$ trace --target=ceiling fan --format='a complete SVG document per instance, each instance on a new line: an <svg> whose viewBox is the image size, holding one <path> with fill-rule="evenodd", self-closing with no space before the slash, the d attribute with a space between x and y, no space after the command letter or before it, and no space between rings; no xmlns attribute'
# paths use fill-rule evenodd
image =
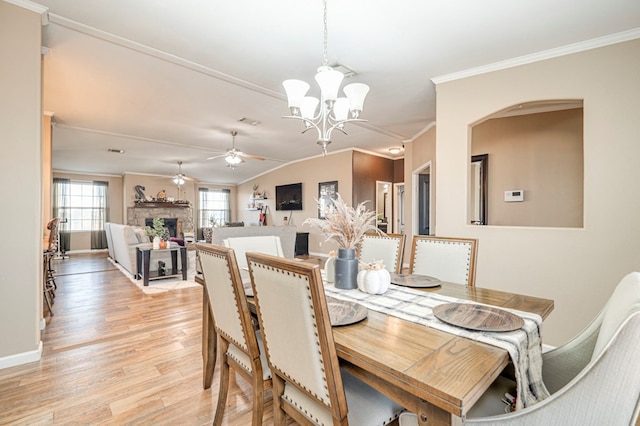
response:
<svg viewBox="0 0 640 426"><path fill-rule="evenodd" d="M178 161L178 164L179 168L178 173L171 178L173 183L179 186L183 185L186 181L193 181L194 179L188 177L183 174L181 169L182 161Z"/></svg>
<svg viewBox="0 0 640 426"><path fill-rule="evenodd" d="M261 161L265 159L264 157L257 156L245 153L235 148L235 136L237 135L237 131L233 130L231 131L232 139L232 148L227 149L226 154L216 155L218 156L209 157L208 160L224 157L226 162L228 163L228 167L234 168L237 165L244 162L244 158L259 160Z"/></svg>

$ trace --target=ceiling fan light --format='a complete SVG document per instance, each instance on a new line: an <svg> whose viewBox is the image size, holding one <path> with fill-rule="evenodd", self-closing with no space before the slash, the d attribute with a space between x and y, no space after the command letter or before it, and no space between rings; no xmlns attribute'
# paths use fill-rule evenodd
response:
<svg viewBox="0 0 640 426"><path fill-rule="evenodd" d="M399 154L402 150L402 148L398 147L392 147L391 149L390 147L388 151L392 154Z"/></svg>
<svg viewBox="0 0 640 426"><path fill-rule="evenodd" d="M309 89L310 85L302 80L288 79L282 83L287 95L288 101L288 105L292 112L295 116L294 109L300 109L302 105L302 101Z"/></svg>
<svg viewBox="0 0 640 426"><path fill-rule="evenodd" d="M354 115L356 118L363 109L363 106L365 98L369 91L369 86L365 84L361 83L353 83L345 86L343 90L349 101L349 108Z"/></svg>
<svg viewBox="0 0 640 426"><path fill-rule="evenodd" d="M334 105L333 110L333 114L336 121L342 121L348 119L349 107L349 102L347 98L342 97L337 99Z"/></svg>
<svg viewBox="0 0 640 426"><path fill-rule="evenodd" d="M174 177L172 181L173 181L173 183L177 185L181 185L185 184L185 180L182 175L178 175Z"/></svg>
<svg viewBox="0 0 640 426"><path fill-rule="evenodd" d="M315 76L315 79L321 90L323 101L334 101L337 99L338 91L344 77L342 73L327 66L319 67Z"/></svg>
<svg viewBox="0 0 640 426"><path fill-rule="evenodd" d="M242 159L239 157L235 155L229 155L225 157L225 161L230 164L235 165L236 165L242 162Z"/></svg>

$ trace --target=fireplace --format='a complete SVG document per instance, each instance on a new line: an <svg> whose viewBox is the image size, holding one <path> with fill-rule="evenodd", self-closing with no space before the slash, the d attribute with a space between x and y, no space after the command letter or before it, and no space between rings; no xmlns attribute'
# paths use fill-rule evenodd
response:
<svg viewBox="0 0 640 426"><path fill-rule="evenodd" d="M164 224L164 226L168 229L170 237L177 237L178 218L163 218ZM153 225L153 218L146 218L145 221L145 226L149 226L152 227Z"/></svg>

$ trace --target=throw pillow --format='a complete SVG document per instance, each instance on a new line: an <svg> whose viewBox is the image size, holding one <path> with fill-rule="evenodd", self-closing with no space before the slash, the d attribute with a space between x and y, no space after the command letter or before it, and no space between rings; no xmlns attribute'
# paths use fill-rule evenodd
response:
<svg viewBox="0 0 640 426"><path fill-rule="evenodd" d="M135 233L137 238L137 242L140 243L146 243L150 242L150 238L147 233L145 229L140 227L137 227L133 229Z"/></svg>
<svg viewBox="0 0 640 426"><path fill-rule="evenodd" d="M124 236L125 240L128 245L133 245L138 244L138 239L135 232L133 228L128 226L124 228Z"/></svg>

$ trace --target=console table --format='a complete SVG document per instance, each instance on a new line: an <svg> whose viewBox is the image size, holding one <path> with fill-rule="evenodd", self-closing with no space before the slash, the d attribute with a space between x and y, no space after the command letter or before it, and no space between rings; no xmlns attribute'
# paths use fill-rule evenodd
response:
<svg viewBox="0 0 640 426"><path fill-rule="evenodd" d="M185 246L178 246L164 249L136 248L136 256L137 270L136 279L143 279L143 285L148 286L150 280L163 279L173 277L182 276L182 280L187 280L187 251ZM171 254L171 270L162 276L159 271L150 272L150 268L151 254L154 252L165 252L170 250ZM181 269L178 270L177 259L178 251L180 251L181 265Z"/></svg>

